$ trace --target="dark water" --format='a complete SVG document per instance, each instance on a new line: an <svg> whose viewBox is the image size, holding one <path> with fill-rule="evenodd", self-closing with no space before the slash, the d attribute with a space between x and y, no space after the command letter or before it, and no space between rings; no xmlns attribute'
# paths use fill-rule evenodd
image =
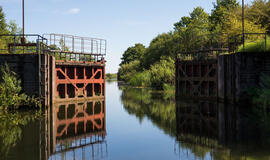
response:
<svg viewBox="0 0 270 160"><path fill-rule="evenodd" d="M270 160L270 151L269 147L270 137L269 132L259 125L260 119L256 118L246 107L239 108L239 107L202 101L175 100L173 94L167 93L161 93L145 89L139 89L124 87L119 87L116 82L106 83L106 98L85 102L77 102L62 104L57 104L42 114L33 112L8 114L0 113L0 159L15 160L19 159L34 160L78 160L101 159L124 160L128 159L141 160L145 159L170 160L178 159L189 160L197 159L230 160L242 160L247 159Z"/></svg>

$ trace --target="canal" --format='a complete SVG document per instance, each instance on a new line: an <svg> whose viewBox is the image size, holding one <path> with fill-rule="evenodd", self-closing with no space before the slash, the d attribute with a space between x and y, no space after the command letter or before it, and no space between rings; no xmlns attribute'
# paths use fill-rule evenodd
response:
<svg viewBox="0 0 270 160"><path fill-rule="evenodd" d="M116 82L106 82L106 94L105 99L97 99L86 102L78 102L57 104L42 113L35 112L0 114L0 159L7 160L27 159L28 160L81 160L98 159L119 160L123 159L136 160L147 160L151 159L160 160L195 160L199 159L212 160L237 160L247 159L270 160L270 155L269 145L270 141L269 130L264 130L256 121L260 122L256 116L250 116L251 111L246 106L242 107L220 104L213 102L189 100L175 100L173 93L166 93L155 91L149 89L133 88L121 85Z"/></svg>

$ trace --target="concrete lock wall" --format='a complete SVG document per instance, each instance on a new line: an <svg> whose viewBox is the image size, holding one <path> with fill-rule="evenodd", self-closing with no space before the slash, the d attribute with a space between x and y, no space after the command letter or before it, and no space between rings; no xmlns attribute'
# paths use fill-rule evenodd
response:
<svg viewBox="0 0 270 160"><path fill-rule="evenodd" d="M223 101L234 102L239 102L247 99L247 90L251 87L258 87L260 82L260 77L262 73L266 74L270 76L270 53L237 53L235 54L227 55L223 55L218 57L218 96L219 100Z"/></svg>
<svg viewBox="0 0 270 160"><path fill-rule="evenodd" d="M217 57L217 61L210 60L198 61L182 61L179 59L176 60L176 96L178 97L185 96L193 98L210 98L214 100L218 99L219 101L233 103L248 100L247 90L252 87L258 87L260 82L260 77L262 73L270 76L270 53L263 53L238 53L226 55L222 55ZM210 91L217 94L204 94L203 90ZM199 77L194 71L198 72L196 68L200 68L198 69ZM203 74L204 73L205 67L206 67L207 74ZM193 94L198 92L200 94ZM199 82L198 84L194 82ZM190 90L191 92L186 92ZM217 70L217 73L214 71Z"/></svg>
<svg viewBox="0 0 270 160"><path fill-rule="evenodd" d="M53 87L53 79L54 77L52 73L54 72L55 62L55 58L46 54L44 54L40 55L40 59L38 54L1 54L0 59L0 66L6 65L7 63L10 68L10 69L16 73L18 77L21 81L21 85L24 93L25 93L30 96L35 96L40 97L44 105L49 105L54 93L52 89Z"/></svg>

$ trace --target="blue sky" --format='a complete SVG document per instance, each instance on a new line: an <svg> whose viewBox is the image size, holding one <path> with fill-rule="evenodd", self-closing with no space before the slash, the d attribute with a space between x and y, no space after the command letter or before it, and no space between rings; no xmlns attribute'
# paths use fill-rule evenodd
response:
<svg viewBox="0 0 270 160"><path fill-rule="evenodd" d="M71 34L80 36L100 38L106 39L108 44L106 57L107 63L106 71L112 73L116 73L118 69L122 53L130 46L134 45L136 43L141 43L148 47L151 40L157 35L164 32L167 32L173 29L173 24L178 21L183 16L187 16L195 7L200 6L204 8L206 12L210 12L213 6L212 4L216 0L25 0L25 32L41 34L46 33L56 33ZM0 0L0 4L3 8L6 15L7 20L15 20L18 25L21 26L21 0ZM250 0L247 1L249 4Z"/></svg>

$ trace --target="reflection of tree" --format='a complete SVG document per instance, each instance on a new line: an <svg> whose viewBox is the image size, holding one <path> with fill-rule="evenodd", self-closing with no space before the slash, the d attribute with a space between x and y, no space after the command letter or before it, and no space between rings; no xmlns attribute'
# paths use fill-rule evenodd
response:
<svg viewBox="0 0 270 160"><path fill-rule="evenodd" d="M253 131L256 130L248 120L246 116L246 111L241 111L235 106L224 105L213 102L201 101L186 101L177 102L176 108L173 96L169 96L164 93L159 93L149 89L123 87L119 87L122 91L121 99L125 108L128 113L136 116L141 122L143 118L147 118L150 120L167 134L176 138L179 154L183 155L188 159L195 156L195 159L205 159L209 156L214 160L227 160L250 159L260 159L264 160L269 158L269 153L265 152L268 148L261 146L261 141L255 141L261 133Z"/></svg>
<svg viewBox="0 0 270 160"><path fill-rule="evenodd" d="M40 116L41 112L14 112L12 113L8 112L0 111L0 122L1 120L0 127L0 157L6 157L9 152L11 148L15 147L17 143L21 140L22 134L22 128L30 122L36 119Z"/></svg>
<svg viewBox="0 0 270 160"><path fill-rule="evenodd" d="M174 136L175 134L175 125L176 127L175 120L175 104L173 96L169 96L163 93L158 93L154 91L147 89L134 88L122 87L122 93L121 98L125 108L129 114L135 115L141 122L144 117L146 117L149 119L156 125L160 128L167 134Z"/></svg>

